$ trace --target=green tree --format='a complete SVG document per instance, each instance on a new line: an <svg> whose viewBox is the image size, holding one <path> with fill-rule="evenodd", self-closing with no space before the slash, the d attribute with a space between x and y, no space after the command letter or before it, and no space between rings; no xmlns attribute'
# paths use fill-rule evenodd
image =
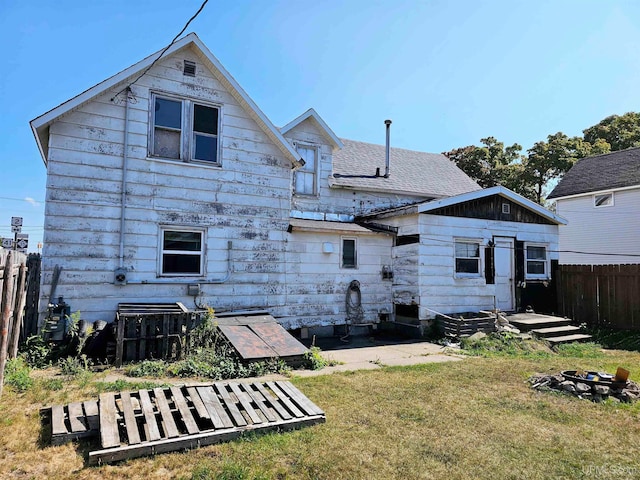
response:
<svg viewBox="0 0 640 480"><path fill-rule="evenodd" d="M583 130L584 140L592 145L596 145L597 142L605 142L610 145L610 151L616 151L628 148L640 146L640 113L636 112L628 112L622 115L612 115L605 118L595 125Z"/></svg>
<svg viewBox="0 0 640 480"><path fill-rule="evenodd" d="M546 185L550 182L559 178L572 167L577 160L584 157L609 152L609 144L601 140L597 141L593 145L580 137L569 137L561 132L547 136L547 141L536 142L527 152L527 156L524 162L524 177L523 181L529 189L533 192L532 199L540 204L544 203L543 193Z"/></svg>
<svg viewBox="0 0 640 480"><path fill-rule="evenodd" d="M473 145L452 150L443 154L449 158L462 170L479 184L483 189L497 185L502 185L512 189L512 185L518 185L517 175L522 157L520 153L522 147L516 144L506 147L494 137L481 138L482 147Z"/></svg>

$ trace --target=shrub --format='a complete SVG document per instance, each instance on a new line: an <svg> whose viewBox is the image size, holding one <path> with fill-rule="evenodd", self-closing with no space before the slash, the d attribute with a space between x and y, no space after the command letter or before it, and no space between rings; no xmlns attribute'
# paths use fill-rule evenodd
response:
<svg viewBox="0 0 640 480"><path fill-rule="evenodd" d="M167 370L167 363L161 360L145 360L141 362L130 366L125 369L127 375L133 377L160 377L165 375Z"/></svg>
<svg viewBox="0 0 640 480"><path fill-rule="evenodd" d="M327 360L321 355L321 351L319 347L313 346L304 354L304 363L306 368L313 370L318 370L323 368L327 366L328 364Z"/></svg>
<svg viewBox="0 0 640 480"><path fill-rule="evenodd" d="M6 364L5 371L4 383L12 387L16 392L24 392L30 388L34 382L30 375L30 369L24 359L20 357L8 360Z"/></svg>
<svg viewBox="0 0 640 480"><path fill-rule="evenodd" d="M91 362L84 354L78 357L68 357L59 359L58 365L64 375L75 376L89 370Z"/></svg>
<svg viewBox="0 0 640 480"><path fill-rule="evenodd" d="M40 369L50 366L54 356L55 344L51 342L46 342L41 335L34 335L27 338L24 345L21 349L21 355L30 367Z"/></svg>

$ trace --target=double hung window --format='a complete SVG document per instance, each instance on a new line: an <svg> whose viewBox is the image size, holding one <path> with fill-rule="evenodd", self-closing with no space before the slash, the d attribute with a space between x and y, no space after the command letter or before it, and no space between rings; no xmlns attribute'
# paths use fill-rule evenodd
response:
<svg viewBox="0 0 640 480"><path fill-rule="evenodd" d="M302 145L297 145L297 151L305 163L302 167L295 172L294 179L294 190L296 194L309 195L313 195L317 194L317 168L318 164L317 157L317 148L312 146Z"/></svg>
<svg viewBox="0 0 640 480"><path fill-rule="evenodd" d="M180 160L187 162L200 162L214 164L219 164L220 152L219 138L220 122L220 106L208 105L191 100L153 94L152 98L151 129L150 154L157 157Z"/></svg>
<svg viewBox="0 0 640 480"><path fill-rule="evenodd" d="M475 241L467 241L459 240L455 242L455 268L456 276L463 277L472 277L479 276L481 271L480 266L481 259L480 254L480 243Z"/></svg>
<svg viewBox="0 0 640 480"><path fill-rule="evenodd" d="M525 260L526 272L525 279L546 279L550 278L549 271L549 265L548 254L546 245L534 244L525 244Z"/></svg>

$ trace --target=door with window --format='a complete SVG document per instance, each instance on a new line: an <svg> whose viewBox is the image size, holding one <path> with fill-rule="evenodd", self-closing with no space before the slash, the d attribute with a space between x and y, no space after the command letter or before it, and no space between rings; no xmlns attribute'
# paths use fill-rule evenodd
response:
<svg viewBox="0 0 640 480"><path fill-rule="evenodd" d="M514 238L508 237L494 237L494 242L495 246L494 251L495 282L496 298L497 307L501 310L506 311L513 311L515 308L515 243Z"/></svg>

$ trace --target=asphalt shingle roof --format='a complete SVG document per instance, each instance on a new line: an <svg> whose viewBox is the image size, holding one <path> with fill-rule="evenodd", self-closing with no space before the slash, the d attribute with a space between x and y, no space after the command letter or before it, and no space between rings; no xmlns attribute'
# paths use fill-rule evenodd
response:
<svg viewBox="0 0 640 480"><path fill-rule="evenodd" d="M399 148L390 148L390 176L384 179L385 165L385 146L344 139L341 139L345 147L333 155L333 185L365 190L369 189L384 190L430 197L446 197L479 190L480 186L469 177L444 155L431 153L413 151ZM376 168L380 169L380 176L376 178Z"/></svg>
<svg viewBox="0 0 640 480"><path fill-rule="evenodd" d="M547 198L549 199L585 193L640 185L640 148L633 148L610 153L581 159L567 172Z"/></svg>

